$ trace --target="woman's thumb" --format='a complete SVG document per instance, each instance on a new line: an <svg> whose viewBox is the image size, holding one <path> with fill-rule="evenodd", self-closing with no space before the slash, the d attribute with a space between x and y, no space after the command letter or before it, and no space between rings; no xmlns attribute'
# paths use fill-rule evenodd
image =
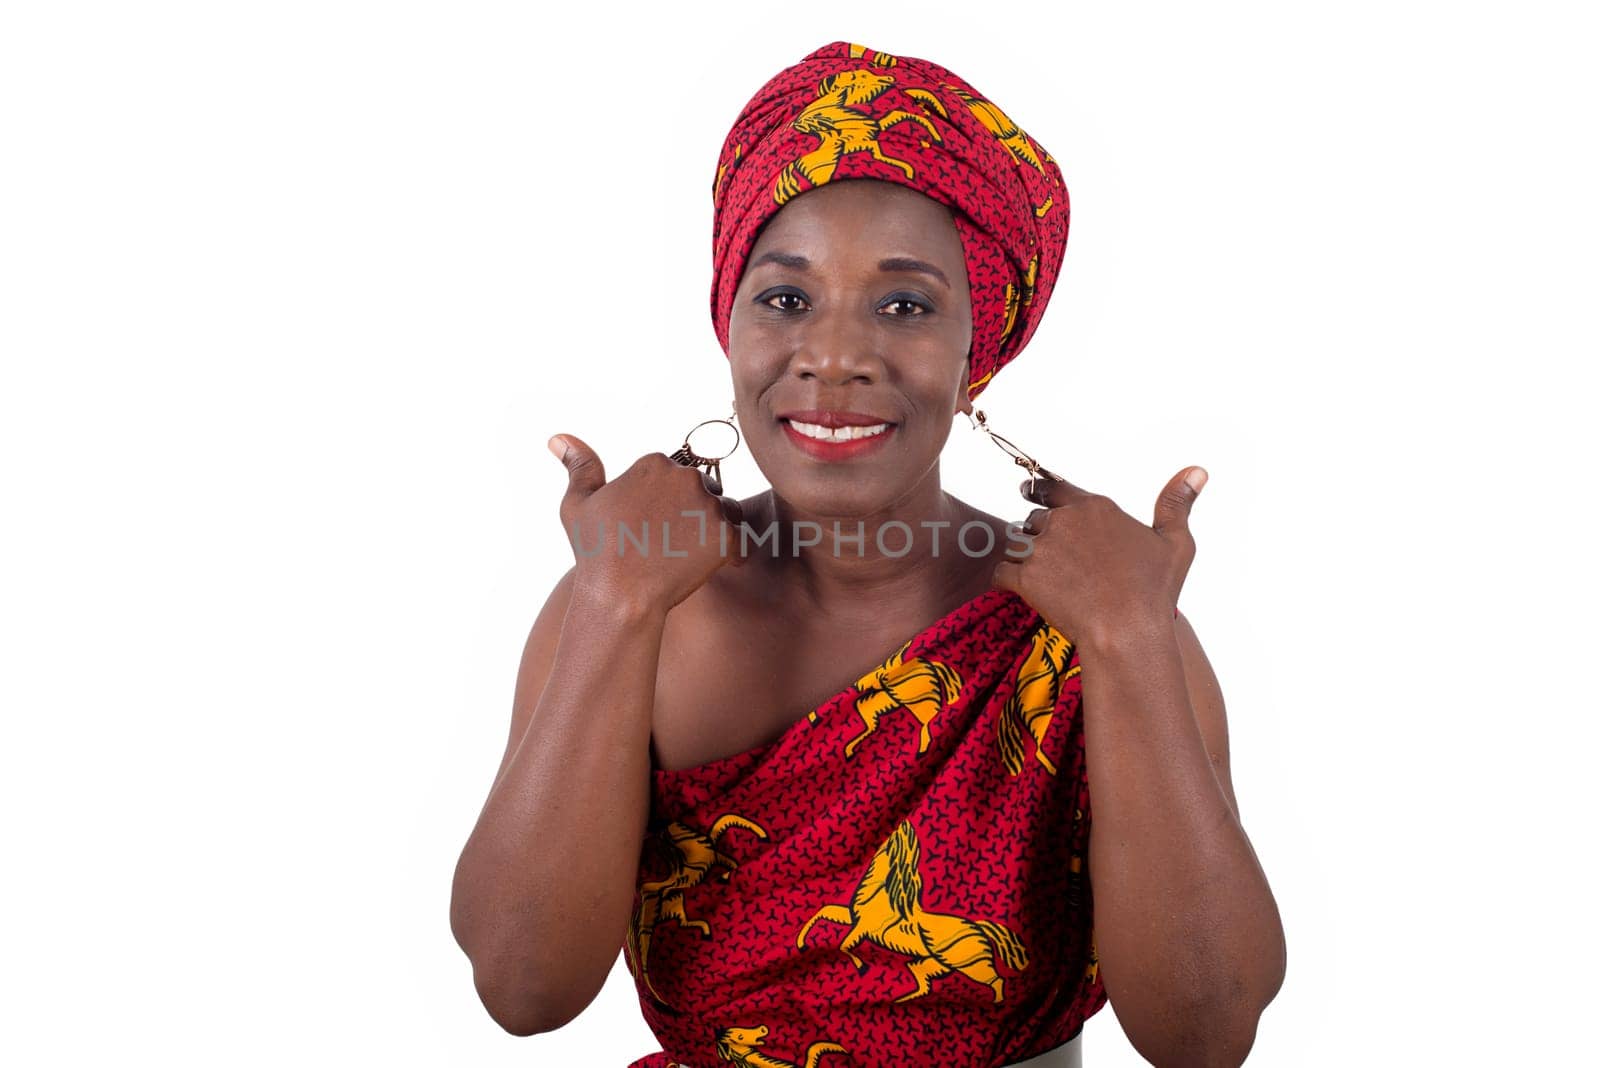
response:
<svg viewBox="0 0 1600 1068"><path fill-rule="evenodd" d="M600 459L582 440L570 435L559 434L551 437L547 443L552 453L558 457L566 468L569 478L568 492L591 493L605 484L604 470Z"/></svg>

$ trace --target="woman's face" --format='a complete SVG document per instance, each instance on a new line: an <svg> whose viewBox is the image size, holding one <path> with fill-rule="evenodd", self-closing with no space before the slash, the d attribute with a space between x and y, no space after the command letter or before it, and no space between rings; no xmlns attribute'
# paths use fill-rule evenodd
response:
<svg viewBox="0 0 1600 1068"><path fill-rule="evenodd" d="M852 179L825 185L796 197L768 222L753 248L734 299L729 326L729 355L741 433L777 495L796 507L820 515L855 516L883 510L918 487L935 467L957 411L967 411L968 357L972 334L970 294L960 239L948 208L915 190L879 180ZM891 425L878 435L847 445L815 441L794 424L810 421L790 414L818 411L852 414Z"/></svg>

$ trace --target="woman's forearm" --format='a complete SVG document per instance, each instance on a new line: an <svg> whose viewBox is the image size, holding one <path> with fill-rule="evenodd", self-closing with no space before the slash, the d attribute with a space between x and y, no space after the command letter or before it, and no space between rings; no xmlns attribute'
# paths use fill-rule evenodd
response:
<svg viewBox="0 0 1600 1068"><path fill-rule="evenodd" d="M578 1013L600 989L623 943L648 811L653 702L665 616L596 602L576 596L566 613L551 672L518 748L494 787L457 865L452 902L452 926L472 962L479 994L500 1025L519 1035L554 1029Z"/></svg>
<svg viewBox="0 0 1600 1068"><path fill-rule="evenodd" d="M1218 782L1189 698L1179 644L1170 618L1125 628L1079 648L1092 825L1089 861L1096 947L1106 992L1131 1043L1155 1065L1237 1065L1249 1051L1261 1012L1280 987L1286 962L1282 925L1266 877Z"/></svg>

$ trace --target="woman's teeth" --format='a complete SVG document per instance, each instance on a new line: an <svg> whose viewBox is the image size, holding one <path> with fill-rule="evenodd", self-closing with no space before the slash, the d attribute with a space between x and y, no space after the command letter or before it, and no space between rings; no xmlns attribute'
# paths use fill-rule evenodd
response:
<svg viewBox="0 0 1600 1068"><path fill-rule="evenodd" d="M789 425L806 436L825 441L845 441L874 436L888 429L892 424L885 423L869 426L849 426L830 428L789 419Z"/></svg>

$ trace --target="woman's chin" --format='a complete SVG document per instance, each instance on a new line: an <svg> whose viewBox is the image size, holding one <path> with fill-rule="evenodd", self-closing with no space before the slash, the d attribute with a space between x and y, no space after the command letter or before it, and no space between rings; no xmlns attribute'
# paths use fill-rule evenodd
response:
<svg viewBox="0 0 1600 1068"><path fill-rule="evenodd" d="M773 484L773 493L796 511L827 521L837 520L844 524L852 524L857 520L883 511L900 495L882 488L862 485L858 477L853 479L837 478L813 478L791 481L781 480Z"/></svg>

